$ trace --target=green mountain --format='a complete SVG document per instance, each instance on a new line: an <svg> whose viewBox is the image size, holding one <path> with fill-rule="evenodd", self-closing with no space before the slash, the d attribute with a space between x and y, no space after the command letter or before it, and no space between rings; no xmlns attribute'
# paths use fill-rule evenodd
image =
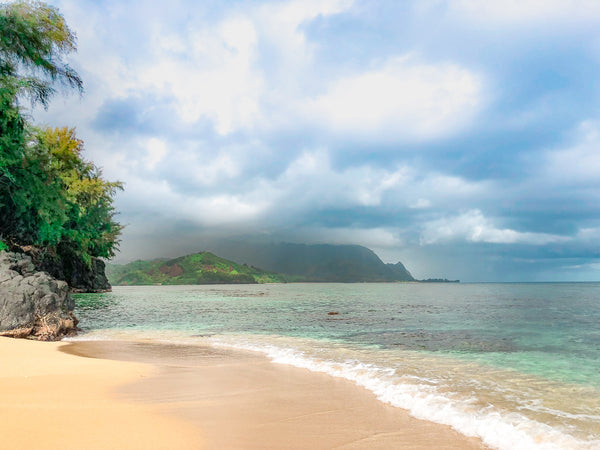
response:
<svg viewBox="0 0 600 450"><path fill-rule="evenodd" d="M305 281L322 282L371 282L416 281L402 263L392 264L386 264L371 250L365 247L357 245L331 245L327 244L313 245L282 243L254 243L246 241L230 241L215 244L212 250L225 257L238 261L242 261L271 271L288 275L304 277Z"/></svg>
<svg viewBox="0 0 600 450"><path fill-rule="evenodd" d="M219 257L209 252L202 252L168 260L138 261L123 265L107 264L106 273L111 285L148 285L163 284L167 285L188 284L251 284L296 281L302 281L301 277L291 277L264 271L255 267L236 263Z"/></svg>

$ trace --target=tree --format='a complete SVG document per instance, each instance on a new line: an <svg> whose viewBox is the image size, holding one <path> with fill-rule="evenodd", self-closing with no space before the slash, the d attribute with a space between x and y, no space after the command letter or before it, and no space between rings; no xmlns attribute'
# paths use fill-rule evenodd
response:
<svg viewBox="0 0 600 450"><path fill-rule="evenodd" d="M0 5L0 73L2 89L13 95L27 94L33 103L39 102L46 107L55 90L53 86L57 82L82 92L83 86L81 78L65 61L66 54L76 51L76 36L68 27L63 17L56 8L40 2L17 1L13 3Z"/></svg>
<svg viewBox="0 0 600 450"><path fill-rule="evenodd" d="M76 50L74 33L69 29L64 19L57 9L40 2L19 1L9 4L0 4L0 213L0 239L4 233L14 234L15 228L23 225L13 217L16 209L15 194L24 187L17 179L24 177L22 163L26 142L26 121L19 105L19 98L25 96L30 98L32 104L39 103L46 107L51 96L55 91L53 86L56 82L82 91L82 82L78 75L64 60L66 55Z"/></svg>
<svg viewBox="0 0 600 450"><path fill-rule="evenodd" d="M24 146L24 130L25 124L15 103L16 95L16 90L6 87L2 83L2 77L0 77L0 206L2 202L1 194L10 188L14 180L11 174L11 170L21 159Z"/></svg>
<svg viewBox="0 0 600 450"><path fill-rule="evenodd" d="M20 1L9 4L0 4L0 241L12 247L36 246L43 254L58 258L77 259L89 267L93 257L113 257L118 245L118 237L122 228L114 219L113 197L123 184L104 180L100 169L82 158L83 144L72 128L36 128L29 122L19 101L28 97L32 105L39 104L46 107L58 84L82 92L82 82L79 76L66 62L66 56L76 50L74 34L56 8L37 1Z"/></svg>
<svg viewBox="0 0 600 450"><path fill-rule="evenodd" d="M40 2L18 1L10 4L0 4L0 189L9 189L12 182L11 171L20 160L24 147L25 121L18 101L20 97L29 97L32 104L39 103L46 107L55 90L53 86L57 83L70 87L82 92L83 86L82 81L75 71L65 62L65 56L76 50L75 35L68 27L63 17L56 8ZM7 191L0 197L0 202L6 202Z"/></svg>
<svg viewBox="0 0 600 450"><path fill-rule="evenodd" d="M88 264L91 257L99 257L110 258L114 255L122 227L114 221L115 212L112 202L117 191L122 189L122 183L105 181L99 168L82 158L83 142L77 138L73 128L37 128L24 154L29 173L34 173L38 185L36 189L35 200L39 202L37 222L38 233L37 241L42 244L57 247L68 248Z"/></svg>

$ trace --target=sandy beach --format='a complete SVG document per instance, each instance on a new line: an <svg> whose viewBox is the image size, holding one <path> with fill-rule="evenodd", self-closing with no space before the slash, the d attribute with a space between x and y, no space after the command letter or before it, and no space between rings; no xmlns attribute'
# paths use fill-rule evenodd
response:
<svg viewBox="0 0 600 450"><path fill-rule="evenodd" d="M124 448L201 448L203 442L200 430L192 424L164 414L160 405L143 404L130 401L117 395L116 391L118 387L151 377L157 372L155 367L145 364L76 357L57 350L65 343L55 342L50 343L6 338L0 338L0 424L1 448L14 449L36 448L59 449L79 448L91 449Z"/></svg>
<svg viewBox="0 0 600 450"><path fill-rule="evenodd" d="M349 448L471 449L484 448L479 440L465 437L447 427L412 418L405 411L380 403L373 394L344 380L288 366L273 364L261 355L196 346L181 346L134 342L99 342L45 343L0 338L0 433L7 448L23 448L42 445L46 448Z"/></svg>

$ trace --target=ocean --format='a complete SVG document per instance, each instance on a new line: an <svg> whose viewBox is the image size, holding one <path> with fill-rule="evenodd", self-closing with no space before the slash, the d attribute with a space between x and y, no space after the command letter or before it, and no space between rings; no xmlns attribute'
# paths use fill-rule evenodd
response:
<svg viewBox="0 0 600 450"><path fill-rule="evenodd" d="M451 426L465 435L479 437L489 446L500 449L600 449L600 283L371 283L349 284L323 283L294 283L290 284L114 287L112 293L76 295L76 313L83 331L75 340L148 339L161 342L234 348L261 352L277 363L288 364L348 379L374 392L381 401L409 411L413 416Z"/></svg>

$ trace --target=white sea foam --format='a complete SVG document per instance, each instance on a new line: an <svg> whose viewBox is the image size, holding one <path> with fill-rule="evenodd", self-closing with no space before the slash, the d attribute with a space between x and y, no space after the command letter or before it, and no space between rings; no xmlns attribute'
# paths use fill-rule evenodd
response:
<svg viewBox="0 0 600 450"><path fill-rule="evenodd" d="M189 334L183 331L160 330L122 329L101 329L88 332L81 333L75 336L63 338L62 341L69 342L102 341L148 341L160 343L176 343L192 345L199 341L189 338Z"/></svg>
<svg viewBox="0 0 600 450"><path fill-rule="evenodd" d="M191 336L185 332L149 330L99 330L64 340L69 341L136 340L149 340L153 342L186 345L208 344L213 346L258 352L264 354L275 363L286 364L346 379L373 392L380 401L409 411L414 417L450 426L465 435L479 437L488 446L502 450L555 450L564 449L583 450L600 449L600 440L584 441L548 425L531 419L518 412L503 410L491 405L480 407L475 397L453 395L449 392L440 392L439 380L426 375L400 374L393 368L362 360L356 353L342 346L326 345L319 341L309 342L304 340L273 336L249 336L235 335L205 336ZM569 415L563 411L554 411L536 404L535 410L551 413L556 416Z"/></svg>
<svg viewBox="0 0 600 450"><path fill-rule="evenodd" d="M61 342L77 342L100 341L110 341L117 340L114 336L108 333L97 333L93 334L79 334L74 336L61 338Z"/></svg>
<svg viewBox="0 0 600 450"><path fill-rule="evenodd" d="M475 398L455 398L446 393L440 393L434 383L421 379L398 377L394 369L354 360L336 360L308 355L299 349L274 345L263 342L253 342L237 336L235 338L217 337L208 340L212 345L259 352L265 354L275 363L286 364L347 379L373 392L380 401L408 410L414 417L450 426L465 435L479 437L486 445L503 450L521 450L596 449L600 448L600 441L583 441L550 426L530 419L519 413L502 410L493 406L477 407Z"/></svg>

